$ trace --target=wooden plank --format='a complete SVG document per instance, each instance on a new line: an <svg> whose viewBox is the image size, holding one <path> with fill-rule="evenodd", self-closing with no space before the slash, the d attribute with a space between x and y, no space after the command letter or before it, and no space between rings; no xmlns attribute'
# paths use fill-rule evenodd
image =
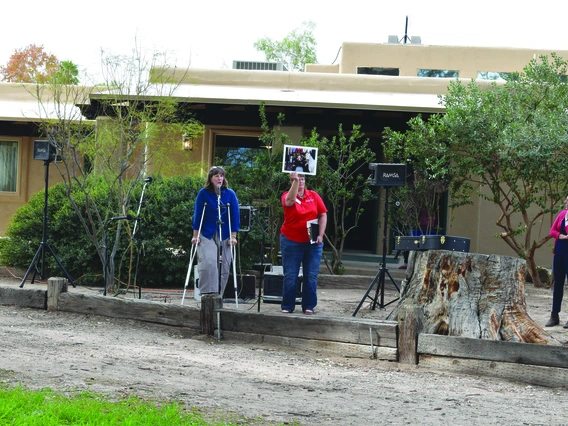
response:
<svg viewBox="0 0 568 426"><path fill-rule="evenodd" d="M222 334L223 339L230 340L237 340L241 342L283 346L295 349L299 349L317 353L320 352L324 355L330 355L342 356L346 358L374 359L397 362L397 351L395 348L383 347L336 342L305 339L262 334L223 331Z"/></svg>
<svg viewBox="0 0 568 426"><path fill-rule="evenodd" d="M0 287L0 305L14 305L31 308L42 309L47 309L47 291L38 289L26 289L7 287Z"/></svg>
<svg viewBox="0 0 568 426"><path fill-rule="evenodd" d="M425 355L420 355L418 368L463 374L492 377L534 385L550 387L565 387L568 382L568 369L552 367L494 361Z"/></svg>
<svg viewBox="0 0 568 426"><path fill-rule="evenodd" d="M271 313L253 313L224 309L220 309L222 330L229 331L280 336L368 345L372 344L376 346L397 348L397 333L398 325L396 321L387 321L337 317L294 315L287 315Z"/></svg>
<svg viewBox="0 0 568 426"><path fill-rule="evenodd" d="M418 353L427 354L503 362L564 368L568 368L568 347L527 343L488 340L428 334L420 334L418 341Z"/></svg>
<svg viewBox="0 0 568 426"><path fill-rule="evenodd" d="M200 329L200 309L194 307L136 299L125 299L107 296L93 295L87 295L76 293L68 292L60 294L58 304L58 310L62 311L86 314L99 315L157 323L175 326L188 327L194 329Z"/></svg>

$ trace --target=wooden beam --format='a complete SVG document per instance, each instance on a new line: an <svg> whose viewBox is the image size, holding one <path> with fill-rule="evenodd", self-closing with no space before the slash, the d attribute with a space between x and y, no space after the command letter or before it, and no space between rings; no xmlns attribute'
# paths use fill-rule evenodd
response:
<svg viewBox="0 0 568 426"><path fill-rule="evenodd" d="M226 331L272 335L286 337L369 345L397 348L397 332L398 324L394 321L366 320L367 319L329 317L325 316L283 315L279 313L252 313L225 309L220 309L221 315L221 330Z"/></svg>
<svg viewBox="0 0 568 426"><path fill-rule="evenodd" d="M0 305L14 305L24 307L40 309L47 309L47 290L14 288L8 287L0 287Z"/></svg>
<svg viewBox="0 0 568 426"><path fill-rule="evenodd" d="M194 307L136 299L127 299L96 295L86 295L68 292L60 294L58 302L58 310L62 311L93 315L101 315L116 318L122 318L164 324L172 326L179 326L199 330L200 328L200 309Z"/></svg>
<svg viewBox="0 0 568 426"><path fill-rule="evenodd" d="M565 387L568 382L568 369L551 367L483 360L446 357L427 355L420 355L418 368L463 374L467 374L477 376L486 376L530 384L535 385L551 387ZM528 346L539 346L534 344L524 344Z"/></svg>
<svg viewBox="0 0 568 426"><path fill-rule="evenodd" d="M250 333L244 333L223 331L222 336L227 339L247 343L253 343L287 347L295 349L304 350L314 353L320 352L326 355L330 354L347 358L374 359L397 362L397 352L396 348L378 346L364 345L336 342L269 335Z"/></svg>
<svg viewBox="0 0 568 426"><path fill-rule="evenodd" d="M422 354L493 361L544 366L564 368L568 368L568 347L527 343L489 340L427 334L420 334L418 340L418 352Z"/></svg>

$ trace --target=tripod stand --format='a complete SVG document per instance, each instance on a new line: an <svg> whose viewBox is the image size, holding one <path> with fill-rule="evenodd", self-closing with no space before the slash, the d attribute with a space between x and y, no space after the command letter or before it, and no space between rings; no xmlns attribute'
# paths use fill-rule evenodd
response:
<svg viewBox="0 0 568 426"><path fill-rule="evenodd" d="M23 287L31 270L35 268L31 282L33 285L37 271L38 273L37 262L41 257L41 267L40 278L45 279L45 254L46 250L49 250L59 266L63 271L71 284L76 287L73 279L64 267L55 253L47 241L48 206L48 190L49 168L49 164L51 160L44 160L45 172L44 208L43 213L43 227L42 240L38 249L20 285L20 289Z"/></svg>
<svg viewBox="0 0 568 426"><path fill-rule="evenodd" d="M386 189L384 213L383 234L382 261L380 270L374 278L362 299L353 314L355 317L367 297L372 300L371 309L375 310L379 296L380 294L380 302L379 307L382 308L400 299L397 298L385 304L384 301L385 279L385 275L388 275L398 292L400 293L400 289L396 282L386 267L387 236L388 213L389 188L387 185ZM376 284L378 284L374 298L368 295Z"/></svg>

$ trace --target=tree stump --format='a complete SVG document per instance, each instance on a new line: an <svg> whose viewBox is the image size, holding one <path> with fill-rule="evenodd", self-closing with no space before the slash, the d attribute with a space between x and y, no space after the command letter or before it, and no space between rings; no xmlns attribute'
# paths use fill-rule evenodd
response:
<svg viewBox="0 0 568 426"><path fill-rule="evenodd" d="M546 332L530 318L527 312L525 298L525 284L526 266L525 261L517 258L495 255L488 255L440 250L414 252L409 261L406 279L402 286L400 300L387 319L396 321L402 309L409 309L415 306L423 309L422 328L423 333L484 339L558 345L562 344Z"/></svg>

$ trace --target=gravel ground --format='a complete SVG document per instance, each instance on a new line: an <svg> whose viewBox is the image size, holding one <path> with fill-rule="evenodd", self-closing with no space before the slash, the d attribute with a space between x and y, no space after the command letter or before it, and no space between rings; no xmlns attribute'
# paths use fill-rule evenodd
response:
<svg viewBox="0 0 568 426"><path fill-rule="evenodd" d="M351 358L288 348L211 339L184 329L90 315L82 315L0 305L0 380L9 384L20 383L31 388L50 388L71 393L86 390L104 394L112 398L134 395L144 398L181 401L188 408L195 407L210 419L225 418L241 424L357 425L393 424L450 425L568 425L568 390L529 386L497 379L453 374L369 359ZM361 277L360 284L347 288L336 285L320 286L317 315L351 315L361 300L372 277ZM549 315L550 290L527 287L528 311L537 323L543 323ZM182 292L160 292L144 291L142 296L167 303L177 303ZM370 309L367 300L359 312L360 317L379 318L388 315L389 309ZM553 334L565 342L568 331L559 326L552 329ZM19 279L3 276L0 285L15 286L20 284ZM239 309L258 310L253 301L240 303ZM279 305L261 304L261 311L278 311ZM100 294L100 289L72 288L68 290ZM185 304L200 304L189 292ZM385 301L395 297L394 291L386 290ZM46 286L41 283L26 283L25 288Z"/></svg>

